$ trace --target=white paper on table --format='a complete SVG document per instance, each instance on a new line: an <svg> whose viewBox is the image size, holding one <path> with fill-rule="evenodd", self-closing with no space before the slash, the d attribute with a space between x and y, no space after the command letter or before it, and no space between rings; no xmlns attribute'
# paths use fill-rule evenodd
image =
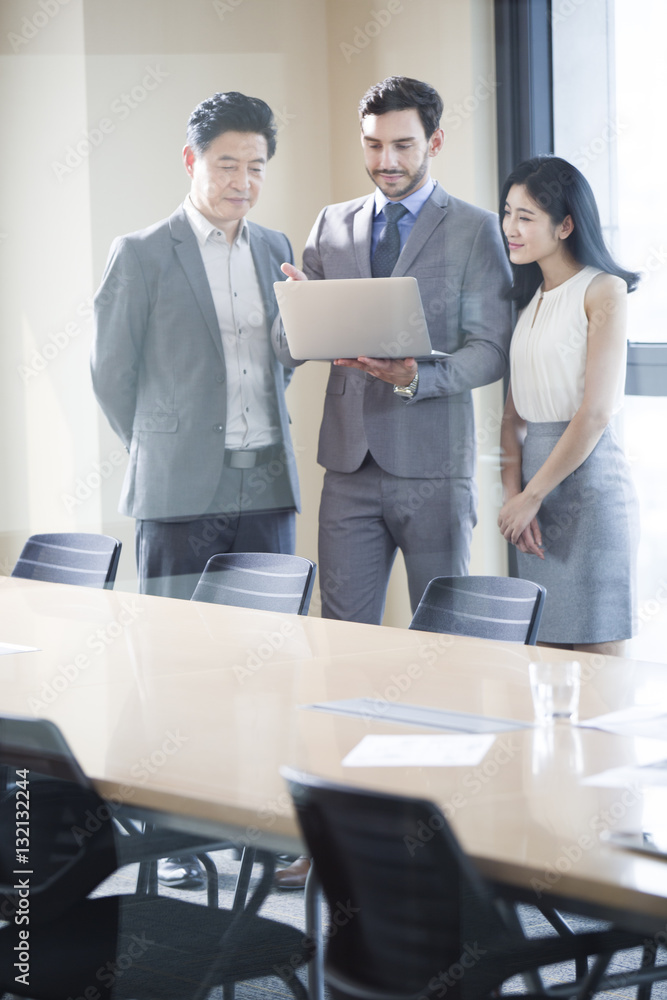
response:
<svg viewBox="0 0 667 1000"><path fill-rule="evenodd" d="M4 643L0 642L0 655L32 651L37 651L39 647L31 647L12 644Z"/></svg>
<svg viewBox="0 0 667 1000"><path fill-rule="evenodd" d="M634 762L610 768L602 772L586 777L581 783L601 787L630 787L667 786L667 744L664 740L658 740L647 738L634 738L633 745Z"/></svg>
<svg viewBox="0 0 667 1000"><path fill-rule="evenodd" d="M664 768L642 766L622 766L610 769L595 775L589 776L583 780L582 784L600 787L626 788L634 786L667 786L667 762Z"/></svg>
<svg viewBox="0 0 667 1000"><path fill-rule="evenodd" d="M629 707L579 722L580 727L600 729L620 735L643 737L667 740L667 706L661 705L640 705Z"/></svg>
<svg viewBox="0 0 667 1000"><path fill-rule="evenodd" d="M454 766L472 766L480 763L497 737L493 734L447 735L433 734L392 735L368 734L349 752L342 762L343 766L353 767Z"/></svg>

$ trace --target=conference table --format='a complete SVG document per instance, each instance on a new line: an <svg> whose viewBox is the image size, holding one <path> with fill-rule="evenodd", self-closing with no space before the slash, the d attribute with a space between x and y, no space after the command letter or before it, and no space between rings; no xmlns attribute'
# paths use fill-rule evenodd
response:
<svg viewBox="0 0 667 1000"><path fill-rule="evenodd" d="M176 828L297 854L302 842L280 770L285 764L341 783L425 797L440 805L464 847L483 873L517 897L616 920L625 926L656 934L667 927L667 862L614 846L602 839L604 830L640 829L647 821L667 825L667 786L660 784L660 767L647 783L647 766L667 757L667 742L660 742L660 718L646 725L651 741L585 726L587 719L634 706L667 706L667 668L660 664L578 654L583 671L578 725L534 726L528 670L530 660L572 659L566 651L349 623L0 577L0 643L31 648L0 655L0 713L48 717L57 724L99 793L138 815ZM474 740L486 732L489 746L476 765L386 762L349 767L344 761L366 736L452 736Z"/></svg>

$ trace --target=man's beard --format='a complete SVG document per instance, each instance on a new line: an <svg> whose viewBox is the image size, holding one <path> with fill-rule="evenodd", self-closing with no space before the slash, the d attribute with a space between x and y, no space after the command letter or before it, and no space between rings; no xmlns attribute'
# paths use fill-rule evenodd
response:
<svg viewBox="0 0 667 1000"><path fill-rule="evenodd" d="M413 173L401 172L396 176L402 176L404 183L399 187L397 184L396 188L385 190L383 182L367 169L368 175L386 197L392 198L394 200L399 200L408 195L420 186L428 170L428 153L417 170ZM375 173L380 174L381 170Z"/></svg>

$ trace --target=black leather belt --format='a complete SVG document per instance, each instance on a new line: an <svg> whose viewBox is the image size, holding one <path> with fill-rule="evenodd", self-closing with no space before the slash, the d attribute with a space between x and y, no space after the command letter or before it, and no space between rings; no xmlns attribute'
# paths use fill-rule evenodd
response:
<svg viewBox="0 0 667 1000"><path fill-rule="evenodd" d="M224 458L224 465L231 468L244 469L254 468L256 465L265 464L275 458L279 458L283 450L280 445L273 445L265 448L253 450L249 449L230 450L226 448Z"/></svg>

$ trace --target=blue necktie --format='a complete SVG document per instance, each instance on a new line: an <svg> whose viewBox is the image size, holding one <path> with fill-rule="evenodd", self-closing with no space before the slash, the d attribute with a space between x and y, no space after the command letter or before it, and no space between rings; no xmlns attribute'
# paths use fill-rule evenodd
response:
<svg viewBox="0 0 667 1000"><path fill-rule="evenodd" d="M371 262L372 277L387 277L391 275L400 254L400 236L398 228L398 221L408 210L404 205L397 203L387 203L383 210L387 222L378 240Z"/></svg>

